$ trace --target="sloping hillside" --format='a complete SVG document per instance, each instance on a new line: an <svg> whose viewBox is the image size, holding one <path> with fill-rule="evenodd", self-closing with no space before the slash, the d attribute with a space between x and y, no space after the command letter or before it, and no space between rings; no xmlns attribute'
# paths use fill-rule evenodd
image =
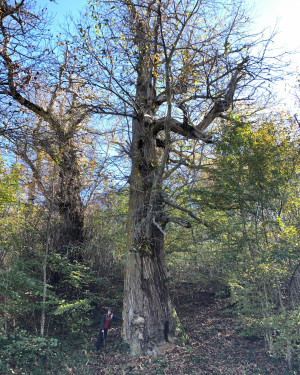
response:
<svg viewBox="0 0 300 375"><path fill-rule="evenodd" d="M143 357L136 359L132 358L126 351L120 339L120 327L111 330L107 343L101 354L95 353L98 357L97 361L91 368L91 374L100 375L147 375L151 374L172 375L198 375L202 374L213 375L221 374L234 375L296 375L297 371L288 371L285 362L269 358L265 352L264 341L258 338L247 339L242 337L231 313L227 312L226 307L228 301L215 299L212 295L205 293L199 293L197 300L192 301L181 298L177 311L190 337L188 344L184 347L172 347L165 345L164 354L157 357Z"/></svg>

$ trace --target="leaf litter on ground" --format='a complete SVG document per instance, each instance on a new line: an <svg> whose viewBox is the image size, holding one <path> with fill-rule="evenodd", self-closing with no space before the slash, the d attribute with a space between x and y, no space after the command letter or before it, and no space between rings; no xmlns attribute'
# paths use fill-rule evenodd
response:
<svg viewBox="0 0 300 375"><path fill-rule="evenodd" d="M234 315L226 310L227 300L214 298L211 294L203 292L191 300L185 299L178 304L177 310L179 317L189 336L186 346L180 346L166 347L163 353L157 356L150 357L146 356L132 357L124 347L120 335L120 327L111 329L106 346L100 354L96 353L97 359L97 365L92 367L90 374L97 375L219 375L296 375L296 372L287 370L287 365L284 360L272 359L267 355L263 339L256 338L250 339L240 336L239 331Z"/></svg>

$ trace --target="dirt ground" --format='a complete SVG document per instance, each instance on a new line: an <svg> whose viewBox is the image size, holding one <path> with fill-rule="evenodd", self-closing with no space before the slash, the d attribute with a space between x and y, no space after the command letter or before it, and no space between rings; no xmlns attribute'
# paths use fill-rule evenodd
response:
<svg viewBox="0 0 300 375"><path fill-rule="evenodd" d="M97 375L199 375L203 374L210 375L224 374L231 375L298 375L297 370L289 371L284 360L278 360L270 358L265 351L264 341L258 338L248 339L241 337L236 323L231 313L226 310L229 301L217 299L207 293L198 293L197 298L178 303L177 310L178 314L190 338L185 347L174 346L170 347L166 346L164 355L153 357L144 357L134 358L129 355L120 338L120 327L114 328L110 330L106 346L100 354L96 353L97 358L90 374Z"/></svg>

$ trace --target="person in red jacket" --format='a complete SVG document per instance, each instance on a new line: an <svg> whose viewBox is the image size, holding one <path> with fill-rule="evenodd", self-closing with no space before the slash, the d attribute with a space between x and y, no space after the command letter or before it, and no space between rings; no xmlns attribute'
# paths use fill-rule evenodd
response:
<svg viewBox="0 0 300 375"><path fill-rule="evenodd" d="M102 345L105 340L106 340L108 331L109 328L112 320L115 319L119 320L123 320L124 319L112 313L112 308L110 307L107 308L107 313L104 314L101 319L100 328L98 339L95 345L98 351L100 351Z"/></svg>

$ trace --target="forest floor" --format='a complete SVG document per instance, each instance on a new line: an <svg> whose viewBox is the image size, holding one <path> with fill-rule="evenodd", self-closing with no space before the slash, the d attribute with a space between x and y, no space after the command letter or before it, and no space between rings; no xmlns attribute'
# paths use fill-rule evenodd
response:
<svg viewBox="0 0 300 375"><path fill-rule="evenodd" d="M183 347L176 346L170 347L166 346L164 354L159 356L134 358L129 355L120 337L120 327L115 327L110 330L106 345L100 353L94 352L86 364L86 373L93 375L197 375L205 374L214 375L220 374L237 375L295 375L297 371L289 371L284 360L270 359L265 350L264 340L257 338L248 339L240 335L240 330L232 313L227 310L228 301L224 299L215 299L213 295L203 292L197 294L197 299L190 300L186 298L180 298L177 308L178 315L190 338L188 344Z"/></svg>

